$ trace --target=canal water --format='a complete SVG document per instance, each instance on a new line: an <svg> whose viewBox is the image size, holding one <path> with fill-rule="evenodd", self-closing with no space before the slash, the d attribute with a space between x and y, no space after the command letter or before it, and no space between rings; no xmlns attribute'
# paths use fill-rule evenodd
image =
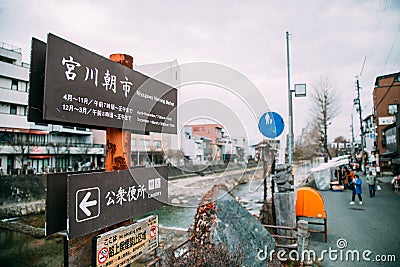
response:
<svg viewBox="0 0 400 267"><path fill-rule="evenodd" d="M3 230L0 229L0 266L63 266L63 238L60 236L51 236L46 238L38 239L28 235L16 232ZM154 212L159 215L159 222L161 227L174 229L187 230L193 222L196 211L195 207L166 206ZM255 181L245 184L238 185L231 191L250 213L258 215L261 208L263 197L263 185L262 181ZM304 162L298 164L294 170L294 175L306 175L312 167L318 166L319 162ZM267 194L267 199L271 196Z"/></svg>
<svg viewBox="0 0 400 267"><path fill-rule="evenodd" d="M196 214L196 208L190 207L167 206L156 211L159 216L159 225L168 228L173 228L187 230L193 222L194 215ZM237 198L246 208L250 213L258 215L262 205L263 195L263 183L260 179L259 181L255 181L244 184L237 185L232 191L232 192ZM309 174L311 168L319 166L323 162L322 158L321 160L305 161L297 162L293 169L294 176L305 177ZM268 192L267 198L270 198L270 192Z"/></svg>
<svg viewBox="0 0 400 267"><path fill-rule="evenodd" d="M55 237L38 239L28 235L17 232L0 230L0 266L8 267L19 266L56 266L54 267L63 266L63 241L62 237Z"/></svg>
<svg viewBox="0 0 400 267"><path fill-rule="evenodd" d="M190 227L193 222L194 217L196 213L197 208L195 207L167 206L157 210L155 213L159 215L159 223L161 227L177 229L186 230ZM249 183L237 185L232 191L233 195L253 214L258 214L261 207L261 202L263 198L263 186L262 181L257 181Z"/></svg>

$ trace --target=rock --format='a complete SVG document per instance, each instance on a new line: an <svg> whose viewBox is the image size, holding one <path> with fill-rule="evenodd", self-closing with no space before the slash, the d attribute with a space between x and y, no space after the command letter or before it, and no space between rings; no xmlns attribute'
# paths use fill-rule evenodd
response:
<svg viewBox="0 0 400 267"><path fill-rule="evenodd" d="M256 218L253 217L229 192L226 186L217 185L205 194L199 206L196 214L192 236L190 238L192 242L202 246L224 244L232 254L240 254L243 258L242 266L266 266L266 260L259 259L258 255L259 251L266 248L271 252L275 247L275 240Z"/></svg>

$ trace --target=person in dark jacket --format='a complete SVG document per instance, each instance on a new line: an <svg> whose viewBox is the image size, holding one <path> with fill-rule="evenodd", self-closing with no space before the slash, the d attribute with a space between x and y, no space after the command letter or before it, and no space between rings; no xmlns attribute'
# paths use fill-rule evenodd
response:
<svg viewBox="0 0 400 267"><path fill-rule="evenodd" d="M370 196L371 198L374 197L375 197L376 181L376 177L377 176L373 175L372 171L369 171L368 175L367 176L366 181L368 184Z"/></svg>
<svg viewBox="0 0 400 267"><path fill-rule="evenodd" d="M353 205L356 203L354 201L356 193L359 199L359 205L362 205L362 190L361 186L362 184L362 180L360 179L358 174L356 174L355 173L354 178L350 183L351 184L355 187L352 188L352 199L350 203L348 204Z"/></svg>

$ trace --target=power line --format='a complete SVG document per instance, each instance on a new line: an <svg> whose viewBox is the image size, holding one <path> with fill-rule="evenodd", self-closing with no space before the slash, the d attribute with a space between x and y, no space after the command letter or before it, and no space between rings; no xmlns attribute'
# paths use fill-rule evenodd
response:
<svg viewBox="0 0 400 267"><path fill-rule="evenodd" d="M375 19L374 22L372 29L372 33L370 42L368 42L368 45L367 54L364 58L364 59L360 73L359 77L361 77L362 74L366 64L366 60L367 58L371 53L371 51L376 39L375 36L379 29L384 16L384 14L386 10L387 0L381 0L379 3L376 13Z"/></svg>
<svg viewBox="0 0 400 267"><path fill-rule="evenodd" d="M388 0L383 0L381 1L380 1L376 15L372 31L373 33L379 29L380 25L381 22L386 9L387 1Z"/></svg>
<svg viewBox="0 0 400 267"><path fill-rule="evenodd" d="M385 70L387 65L393 49L396 43L399 36L400 30L400 23L398 29L398 30L395 38L393 42L389 52L386 58L384 67L383 68L383 73L384 71Z"/></svg>

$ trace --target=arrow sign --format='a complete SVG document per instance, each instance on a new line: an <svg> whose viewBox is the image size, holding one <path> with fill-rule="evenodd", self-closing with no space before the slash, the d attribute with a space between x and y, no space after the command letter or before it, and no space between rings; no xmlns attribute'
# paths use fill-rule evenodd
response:
<svg viewBox="0 0 400 267"><path fill-rule="evenodd" d="M97 204L97 200L88 201L91 195L91 192L87 192L84 198L79 205L79 207L89 218L91 215L91 213L90 210L87 208L93 206Z"/></svg>
<svg viewBox="0 0 400 267"><path fill-rule="evenodd" d="M81 189L76 191L76 207L75 205L76 213L76 221L81 222L93 219L98 217L100 213L100 187L93 187Z"/></svg>

